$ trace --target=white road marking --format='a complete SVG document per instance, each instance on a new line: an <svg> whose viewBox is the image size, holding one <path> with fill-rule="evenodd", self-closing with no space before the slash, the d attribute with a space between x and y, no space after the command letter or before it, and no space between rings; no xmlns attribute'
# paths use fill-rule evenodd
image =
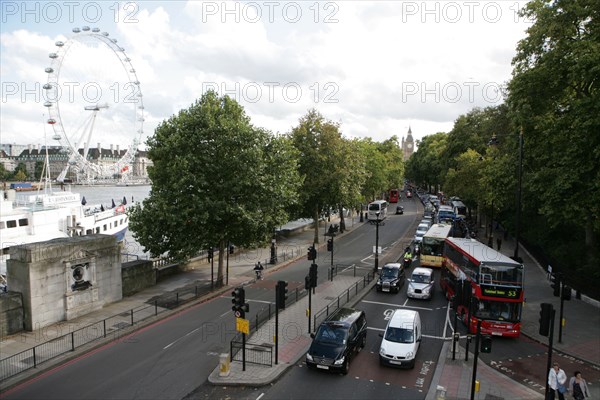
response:
<svg viewBox="0 0 600 400"><path fill-rule="evenodd" d="M402 307L416 309L429 311L433 311L433 309L431 308L420 307L412 306L407 306L406 304L406 300L404 304L398 304L379 302L364 300L360 301L366 303L380 305L390 306L398 308Z"/></svg>

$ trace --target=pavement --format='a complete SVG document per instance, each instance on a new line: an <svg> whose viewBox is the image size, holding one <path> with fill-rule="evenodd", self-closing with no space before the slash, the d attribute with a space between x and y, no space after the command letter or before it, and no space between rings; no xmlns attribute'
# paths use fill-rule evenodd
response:
<svg viewBox="0 0 600 400"><path fill-rule="evenodd" d="M557 341L558 321L556 325L553 357L562 357L561 366L570 378L575 370L585 365L587 373L584 377L588 382L592 399L600 399L600 304L583 296L577 300L573 294L572 300L564 302L565 313L561 344ZM200 280L210 280L211 272L205 263L196 263L194 268L165 279L154 286L82 317L31 332L23 332L0 339L0 358L5 358L73 330L148 304L149 300L162 293L171 292ZM302 361L311 341L304 328L278 334L278 363L270 367L247 363L245 372L240 362L230 363L228 376L221 376L221 365L217 365L209 377L211 383L221 385L263 386L272 383L289 368ZM469 355L469 361L464 361L464 338L453 361L451 341L446 341L442 349L426 399L469 399L471 392L473 356ZM552 303L557 311L561 303L553 294L545 271L521 245L519 254L523 259L525 270L526 301L522 315L522 334L531 340L547 345L549 339L538 334L540 303ZM533 383L514 380L500 368L494 368L480 361L476 370L480 388L473 398L486 400L507 399L543 399L542 390ZM271 265L265 262L265 277L301 257L306 257L306 250L313 242L313 230L306 227L306 220L282 226L282 236L277 240L279 264ZM268 260L270 247L248 251L238 250L230 257L228 285L182 307L190 306L231 291L232 287L254 282L253 266L257 260ZM320 283L312 297L312 308L316 313L363 278L341 273L331 281ZM304 302L298 302L279 312L279 326L304 326L307 320ZM0 389L5 390L67 359L60 357L0 383ZM273 343L274 318L247 337L247 343ZM514 250L514 239L503 240L501 252L512 257ZM346 236L361 224L357 216L346 220ZM373 282L360 291L348 304L358 301L371 287ZM90 347L83 346L68 357L75 358L80 351L89 351ZM328 224L322 221L320 230L324 232ZM535 368L545 369L546 361ZM156 318L168 317L168 311ZM154 319L150 318L145 325L152 323ZM131 329L138 329L144 324L140 324ZM385 254L379 262L385 263ZM401 248L393 250L399 254ZM96 347L103 343L96 342Z"/></svg>

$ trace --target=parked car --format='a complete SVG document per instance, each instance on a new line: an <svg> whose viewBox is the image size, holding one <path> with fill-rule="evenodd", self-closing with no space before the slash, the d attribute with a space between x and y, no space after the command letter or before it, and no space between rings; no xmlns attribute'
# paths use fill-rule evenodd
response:
<svg viewBox="0 0 600 400"><path fill-rule="evenodd" d="M405 279L405 271L401 263L389 263L385 264L381 271L378 279L376 283L376 290L384 292L393 292L398 293L401 289L404 284Z"/></svg>
<svg viewBox="0 0 600 400"><path fill-rule="evenodd" d="M407 297L418 299L431 299L433 295L434 289L433 270L429 268L418 267L414 269L408 282L407 289Z"/></svg>
<svg viewBox="0 0 600 400"><path fill-rule="evenodd" d="M367 322L365 312L350 308L340 308L324 320L319 326L315 333L310 333L313 340L307 353L305 361L307 366L312 369L316 369L340 371L344 374L348 373L351 360L355 354L361 351L366 345Z"/></svg>
<svg viewBox="0 0 600 400"><path fill-rule="evenodd" d="M421 338L421 325L420 316L417 311L404 309L396 309L389 320L384 333L379 335L383 337L380 347L379 353L380 365L414 368L416 356L420 346Z"/></svg>

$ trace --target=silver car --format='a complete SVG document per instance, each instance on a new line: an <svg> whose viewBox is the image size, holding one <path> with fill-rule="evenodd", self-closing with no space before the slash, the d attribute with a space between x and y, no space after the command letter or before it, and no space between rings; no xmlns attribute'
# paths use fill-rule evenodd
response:
<svg viewBox="0 0 600 400"><path fill-rule="evenodd" d="M433 270L429 268L418 267L413 270L410 280L408 279L407 293L407 297L411 298L420 299L431 299L434 289Z"/></svg>

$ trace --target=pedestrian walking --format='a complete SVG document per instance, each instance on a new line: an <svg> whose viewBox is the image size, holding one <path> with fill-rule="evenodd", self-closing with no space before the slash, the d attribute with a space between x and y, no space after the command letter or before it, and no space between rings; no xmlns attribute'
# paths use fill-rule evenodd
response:
<svg viewBox="0 0 600 400"><path fill-rule="evenodd" d="M547 278L550 282L551 279L552 273L552 266L549 264L548 263L547 270Z"/></svg>
<svg viewBox="0 0 600 400"><path fill-rule="evenodd" d="M502 239L501 237L497 237L496 241L497 243L497 250L500 251L502 243Z"/></svg>
<svg viewBox="0 0 600 400"><path fill-rule="evenodd" d="M555 362L549 372L548 377L548 383L549 387L548 400L555 400L555 393L558 393L558 400L565 400L564 394L567 393L568 390L566 385L567 377L564 370L560 369L559 364Z"/></svg>
<svg viewBox="0 0 600 400"><path fill-rule="evenodd" d="M580 371L575 371L573 377L570 378L568 388L572 393L575 400L583 400L590 397L590 393L587 384L587 382L583 379Z"/></svg>

